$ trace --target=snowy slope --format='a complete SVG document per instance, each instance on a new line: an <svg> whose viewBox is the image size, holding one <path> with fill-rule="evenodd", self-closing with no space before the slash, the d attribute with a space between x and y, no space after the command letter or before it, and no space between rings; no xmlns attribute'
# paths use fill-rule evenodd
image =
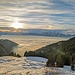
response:
<svg viewBox="0 0 75 75"><path fill-rule="evenodd" d="M6 56L4 57L0 57L0 75L63 75L61 74L66 75L75 75L75 72L72 72L71 70L63 69L65 68L60 68L46 67L45 66L47 59L39 57L20 57L22 58L12 57Z"/></svg>

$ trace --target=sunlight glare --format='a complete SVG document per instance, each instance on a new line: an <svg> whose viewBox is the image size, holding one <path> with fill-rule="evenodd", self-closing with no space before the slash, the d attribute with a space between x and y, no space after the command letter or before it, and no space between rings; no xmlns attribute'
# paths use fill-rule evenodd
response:
<svg viewBox="0 0 75 75"><path fill-rule="evenodd" d="M23 25L17 21L13 23L12 23L11 27L12 27L16 28L14 29L23 28Z"/></svg>

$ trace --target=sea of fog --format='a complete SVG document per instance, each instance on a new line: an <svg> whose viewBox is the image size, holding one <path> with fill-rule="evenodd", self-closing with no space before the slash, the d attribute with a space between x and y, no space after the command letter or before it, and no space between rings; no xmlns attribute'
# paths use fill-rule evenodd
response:
<svg viewBox="0 0 75 75"><path fill-rule="evenodd" d="M1 37L0 35L0 39L8 39L15 42L19 44L18 48L15 48L14 51L15 52L21 55L22 56L23 56L25 51L32 51L47 45L60 41L69 39L70 38L60 37L52 37L38 36L34 36L20 35L2 35Z"/></svg>
<svg viewBox="0 0 75 75"><path fill-rule="evenodd" d="M52 67L47 67L45 66L47 61L48 61L48 59L40 57L23 57L19 58L10 56L2 56L4 57L0 57L0 75L75 75L75 72L71 70L71 67L69 66L64 66L64 68L60 68L54 67L56 68ZM14 50L15 52L23 56L24 52L27 51L31 50L35 50L46 45L54 43L59 41L66 40L69 38L56 37L52 37L36 36L27 36L11 35L2 35L1 37L0 35L0 39L8 39L15 42L19 44L19 47Z"/></svg>

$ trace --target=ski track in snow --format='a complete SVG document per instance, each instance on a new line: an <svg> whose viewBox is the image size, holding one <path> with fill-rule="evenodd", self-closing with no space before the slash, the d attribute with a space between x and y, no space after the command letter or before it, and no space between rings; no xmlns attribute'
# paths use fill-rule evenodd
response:
<svg viewBox="0 0 75 75"><path fill-rule="evenodd" d="M45 65L47 61L47 59L39 57L23 57L19 58L10 56L3 56L5 57L0 57L0 75L75 75L75 71L71 71L70 69L62 68L57 68L49 67L45 67Z"/></svg>

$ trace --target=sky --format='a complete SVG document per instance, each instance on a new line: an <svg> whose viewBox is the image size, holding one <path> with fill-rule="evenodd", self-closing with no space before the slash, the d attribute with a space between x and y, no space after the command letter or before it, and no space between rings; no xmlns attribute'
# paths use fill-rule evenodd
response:
<svg viewBox="0 0 75 75"><path fill-rule="evenodd" d="M17 20L18 22L22 24L23 28L28 29L55 29L53 30L58 29L75 29L75 0L0 0L0 27L11 27L13 23Z"/></svg>

